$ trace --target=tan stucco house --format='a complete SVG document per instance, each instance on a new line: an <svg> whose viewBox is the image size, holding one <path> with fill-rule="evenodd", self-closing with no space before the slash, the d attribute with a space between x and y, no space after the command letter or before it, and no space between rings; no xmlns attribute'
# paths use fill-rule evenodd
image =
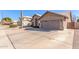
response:
<svg viewBox="0 0 79 59"><path fill-rule="evenodd" d="M36 18L37 20L38 21L33 23L37 23L39 27L39 28L46 29L56 29L54 30L59 29L66 29L67 27L68 22L71 22L72 20L71 16L71 12L70 12L56 13L47 11L46 13L41 16L40 16ZM35 21L35 19L32 20Z"/></svg>

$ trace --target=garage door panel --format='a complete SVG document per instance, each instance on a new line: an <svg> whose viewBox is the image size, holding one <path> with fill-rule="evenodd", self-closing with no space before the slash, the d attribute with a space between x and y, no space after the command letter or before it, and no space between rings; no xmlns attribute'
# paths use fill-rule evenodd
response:
<svg viewBox="0 0 79 59"><path fill-rule="evenodd" d="M54 20L52 21L42 21L41 26L43 29L60 29L60 22L58 20Z"/></svg>

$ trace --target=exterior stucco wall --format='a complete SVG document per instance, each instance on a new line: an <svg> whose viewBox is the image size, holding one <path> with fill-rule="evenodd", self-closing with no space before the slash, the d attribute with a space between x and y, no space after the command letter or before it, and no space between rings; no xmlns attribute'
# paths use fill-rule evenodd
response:
<svg viewBox="0 0 79 59"><path fill-rule="evenodd" d="M58 14L61 14L68 17L66 20L67 22L71 22L72 21L72 17L70 16L72 16L71 12L63 12Z"/></svg>
<svg viewBox="0 0 79 59"><path fill-rule="evenodd" d="M63 25L64 29L67 29L67 21L63 21Z"/></svg>
<svg viewBox="0 0 79 59"><path fill-rule="evenodd" d="M69 23L73 21L72 18L72 13L69 11L60 13L58 13L68 17L66 20L67 21L62 22L64 23L64 28L68 28L69 27L68 24ZM71 26L70 25L70 27L71 27Z"/></svg>

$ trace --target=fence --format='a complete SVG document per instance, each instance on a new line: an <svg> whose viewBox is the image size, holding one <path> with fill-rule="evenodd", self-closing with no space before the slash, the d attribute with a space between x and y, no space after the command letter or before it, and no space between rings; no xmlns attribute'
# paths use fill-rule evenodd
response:
<svg viewBox="0 0 79 59"><path fill-rule="evenodd" d="M68 22L67 24L67 28L70 29L74 29L75 27L75 23L73 22Z"/></svg>
<svg viewBox="0 0 79 59"><path fill-rule="evenodd" d="M75 29L79 29L79 22L75 22L74 25L75 25Z"/></svg>
<svg viewBox="0 0 79 59"><path fill-rule="evenodd" d="M79 29L79 22L68 22L67 24L67 28L70 29Z"/></svg>

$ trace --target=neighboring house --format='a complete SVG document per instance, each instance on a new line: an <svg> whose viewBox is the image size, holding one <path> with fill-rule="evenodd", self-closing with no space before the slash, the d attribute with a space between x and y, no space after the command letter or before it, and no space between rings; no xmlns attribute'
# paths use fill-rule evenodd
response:
<svg viewBox="0 0 79 59"><path fill-rule="evenodd" d="M17 25L17 21L14 21L11 23Z"/></svg>
<svg viewBox="0 0 79 59"><path fill-rule="evenodd" d="M39 27L39 23L38 19L42 16L38 14L36 14L32 16L32 21L31 19L32 25L32 27Z"/></svg>
<svg viewBox="0 0 79 59"><path fill-rule="evenodd" d="M21 23L23 27L30 26L31 26L31 17L29 16L23 16L22 19L22 24L20 20L16 23L19 25L21 25Z"/></svg>
<svg viewBox="0 0 79 59"><path fill-rule="evenodd" d="M66 29L67 27L68 22L72 22L72 17L71 12L70 12L56 13L47 11L47 12L37 19L37 25L38 23L39 28L46 29ZM36 22L34 20L36 19L32 20L32 23L34 21L35 24ZM34 19L34 16L33 17Z"/></svg>

